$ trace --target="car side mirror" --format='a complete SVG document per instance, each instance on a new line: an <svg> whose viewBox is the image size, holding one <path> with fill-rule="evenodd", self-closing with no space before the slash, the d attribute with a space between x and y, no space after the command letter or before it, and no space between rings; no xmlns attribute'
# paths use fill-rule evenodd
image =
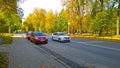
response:
<svg viewBox="0 0 120 68"><path fill-rule="evenodd" d="M32 32L31 35L32 36L34 37L34 34Z"/></svg>

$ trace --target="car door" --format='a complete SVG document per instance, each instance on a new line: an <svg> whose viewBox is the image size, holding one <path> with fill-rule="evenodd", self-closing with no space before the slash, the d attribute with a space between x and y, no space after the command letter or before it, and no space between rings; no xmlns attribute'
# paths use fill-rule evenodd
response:
<svg viewBox="0 0 120 68"><path fill-rule="evenodd" d="M56 33L56 40L59 40L59 33Z"/></svg>
<svg viewBox="0 0 120 68"><path fill-rule="evenodd" d="M57 33L54 34L54 39L57 40Z"/></svg>
<svg viewBox="0 0 120 68"><path fill-rule="evenodd" d="M57 33L53 33L53 39L56 40L57 40Z"/></svg>

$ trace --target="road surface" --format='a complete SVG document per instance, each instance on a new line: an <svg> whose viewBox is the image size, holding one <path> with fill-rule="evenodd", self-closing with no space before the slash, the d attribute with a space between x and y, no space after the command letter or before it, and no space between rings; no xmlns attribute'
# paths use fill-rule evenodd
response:
<svg viewBox="0 0 120 68"><path fill-rule="evenodd" d="M45 61L44 63L45 63L49 60L46 60L49 59L51 58L50 55L52 56L52 59L48 61L54 61L53 63L56 63L56 68L59 68L59 66L65 65L65 67L66 68L98 68L120 68L120 43L116 42L104 41L96 40L84 39L72 38L70 43L61 43L56 41L52 41L51 36L48 36L49 40L48 44L42 44L36 45L33 43L32 43L24 38L20 38L18 35L19 38L15 39L17 42L13 44L13 53L10 54L14 56L12 56L10 61L13 61L9 68L14 68L15 62L17 63L16 67L19 63L26 61L26 58L33 58L35 59L31 59L30 62L26 62L26 64L20 64L19 66L23 66L22 65L26 68L30 63L36 62L38 63L36 65L36 63L30 65L31 67L32 68L32 65L34 68L38 68L36 67L39 62L39 64L41 63L40 60ZM46 56L48 57L47 59L45 60L41 59L41 57L45 57ZM19 61L17 60L20 59L23 57L23 60ZM18 52L14 52L15 49ZM26 56L26 54L28 55L32 55L30 56ZM55 60L53 59L58 59L58 61ZM26 37L22 35L21 37ZM46 54L46 53L48 54L47 56ZM47 64L48 66L50 65L48 64ZM44 56L39 56L42 55ZM62 67L63 68L64 68L64 66ZM44 54L42 54L43 52ZM20 49L17 49L18 48ZM36 57L37 56L39 57ZM17 57L19 58L16 58Z"/></svg>
<svg viewBox="0 0 120 68"><path fill-rule="evenodd" d="M52 41L51 37L49 37L49 43L47 45L43 46L38 46L41 48L42 48L53 55L57 57L62 61L70 66L74 68L81 68L79 67L83 68L85 67L100 68L120 68L120 43L107 41L94 40L84 39L80 39L72 38L70 43L60 43L56 41Z"/></svg>
<svg viewBox="0 0 120 68"><path fill-rule="evenodd" d="M61 62L56 58L42 49L40 48L36 45L32 43L24 38L21 38L21 37L17 35L18 36L13 38L13 43L11 44L11 48L9 56L9 64L8 68L72 68L66 65Z"/></svg>

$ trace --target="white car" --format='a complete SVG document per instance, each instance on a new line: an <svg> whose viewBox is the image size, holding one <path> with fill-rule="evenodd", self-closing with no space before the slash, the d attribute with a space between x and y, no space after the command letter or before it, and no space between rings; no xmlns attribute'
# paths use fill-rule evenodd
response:
<svg viewBox="0 0 120 68"><path fill-rule="evenodd" d="M66 35L62 32L56 32L52 34L52 40L56 40L60 42L70 42L70 38L71 39L68 35Z"/></svg>

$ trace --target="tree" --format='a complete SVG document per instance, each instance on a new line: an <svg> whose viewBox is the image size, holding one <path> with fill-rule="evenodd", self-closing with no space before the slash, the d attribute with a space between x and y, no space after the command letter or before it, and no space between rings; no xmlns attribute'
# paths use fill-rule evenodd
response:
<svg viewBox="0 0 120 68"><path fill-rule="evenodd" d="M79 29L80 33L86 32L90 31L89 32L97 33L101 36L103 34L108 33L115 32L115 20L114 16L115 17L119 14L120 11L117 11L116 9L115 5L118 4L118 9L119 7L119 1L117 0L66 0L65 5L66 5L66 9L69 13L68 20L69 21L71 25L70 26L71 32L74 32L75 30L75 33L77 28L77 31L79 26L80 31ZM76 27L76 23L77 25L78 27ZM119 28L119 27L120 26L116 27ZM117 14L115 13L117 12ZM117 19L119 19L118 17ZM117 31L119 31L118 29Z"/></svg>
<svg viewBox="0 0 120 68"><path fill-rule="evenodd" d="M0 9L2 9L0 11L7 13L16 14L17 14L17 0L0 0L0 4L1 2L0 7L1 5Z"/></svg>
<svg viewBox="0 0 120 68"><path fill-rule="evenodd" d="M56 19L54 24L53 25L53 31L56 32L60 31L63 32L67 32L67 28L68 22L67 15L68 15L67 11L63 9L61 12L61 14L60 12Z"/></svg>
<svg viewBox="0 0 120 68"><path fill-rule="evenodd" d="M118 0L118 4L117 17L117 29L116 34L119 35L119 27L120 15L120 0Z"/></svg>
<svg viewBox="0 0 120 68"><path fill-rule="evenodd" d="M41 8L42 9L36 8L35 8L33 12L34 13L28 14L30 15L26 18L24 24L23 22L24 29L26 29L26 31L32 31L30 30L35 31L40 31L45 32L45 20L46 16L45 18L46 14L46 10L45 10ZM25 28L26 26L27 28Z"/></svg>
<svg viewBox="0 0 120 68"><path fill-rule="evenodd" d="M36 18L35 15L31 14L30 13L23 23L23 25L22 25L26 32L30 31L34 31L35 29L35 24L34 23L36 22Z"/></svg>
<svg viewBox="0 0 120 68"><path fill-rule="evenodd" d="M3 27L6 27L6 21L2 18L0 18L0 32L2 33L6 30L2 30L6 28Z"/></svg>
<svg viewBox="0 0 120 68"><path fill-rule="evenodd" d="M53 25L55 21L56 17L56 16L51 9L50 11L48 11L47 15L46 13L46 17L45 21L46 19L45 24L45 29L47 33L51 32L49 33L53 32L52 28L53 30Z"/></svg>
<svg viewBox="0 0 120 68"><path fill-rule="evenodd" d="M2 19L5 20L4 24L7 24L7 26L4 26L4 28L8 28L9 25L9 29L7 31L9 31L9 33L11 32L11 27L12 27L12 31L15 30L14 27L16 27L16 25L19 25L19 24L17 24L17 23L21 23L21 18L20 17L18 17L18 15L17 15L17 2L18 0L0 0L0 2L1 4L0 5L1 7L0 7L0 13L4 14L2 15ZM16 24L15 24L16 23Z"/></svg>

